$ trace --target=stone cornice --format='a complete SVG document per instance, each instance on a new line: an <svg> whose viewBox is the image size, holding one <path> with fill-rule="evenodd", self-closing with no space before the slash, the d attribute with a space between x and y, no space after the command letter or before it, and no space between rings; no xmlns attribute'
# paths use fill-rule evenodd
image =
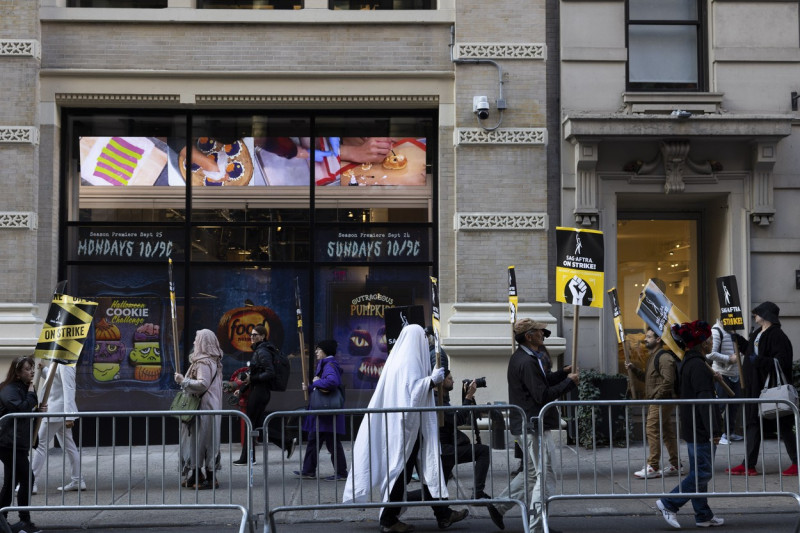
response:
<svg viewBox="0 0 800 533"><path fill-rule="evenodd" d="M673 116L656 114L642 115L609 114L579 114L567 115L564 119L564 138L568 140L593 139L613 137L694 137L698 136L731 137L742 139L773 138L782 138L790 135L794 117L790 115L741 115L731 114L697 115L684 119Z"/></svg>

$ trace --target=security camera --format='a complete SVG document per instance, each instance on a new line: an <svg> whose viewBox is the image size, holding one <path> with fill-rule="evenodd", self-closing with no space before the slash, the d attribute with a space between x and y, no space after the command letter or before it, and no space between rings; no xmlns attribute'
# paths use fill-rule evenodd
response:
<svg viewBox="0 0 800 533"><path fill-rule="evenodd" d="M490 108L487 96L473 96L473 113L481 120L486 120L489 116L489 110Z"/></svg>

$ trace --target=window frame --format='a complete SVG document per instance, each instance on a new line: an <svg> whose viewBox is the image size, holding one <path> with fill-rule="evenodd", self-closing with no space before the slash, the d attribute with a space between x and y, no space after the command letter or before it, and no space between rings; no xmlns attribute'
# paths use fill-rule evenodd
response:
<svg viewBox="0 0 800 533"><path fill-rule="evenodd" d="M703 92L707 91L707 21L705 6L703 0L696 0L697 12L695 20L685 19L630 19L630 5L633 0L627 0L625 6L625 44L627 52L626 69L626 91L635 92ZM632 26L675 26L694 27L696 31L697 47L696 51L697 71L697 82L694 87L687 87L685 83L653 82L630 82L630 31Z"/></svg>

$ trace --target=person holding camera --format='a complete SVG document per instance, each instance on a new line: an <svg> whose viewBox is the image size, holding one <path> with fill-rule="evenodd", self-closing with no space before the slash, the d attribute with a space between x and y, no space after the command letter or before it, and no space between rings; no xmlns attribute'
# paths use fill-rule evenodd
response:
<svg viewBox="0 0 800 533"><path fill-rule="evenodd" d="M543 406L575 388L579 381L579 375L572 372L572 366L565 366L562 371L552 372L545 370L542 361L543 354L536 349L543 344L543 339L551 333L546 329L546 324L526 318L515 321L514 327L515 339L519 346L510 359L507 374L509 390L509 403L521 407L528 419L538 417ZM547 412L541 429L528 424L526 458L528 487L531 491L529 518L530 532L539 533L543 532L542 515L542 497L541 484L544 483L546 493L555 488L555 475L552 464L554 445L551 430L560 429L559 412L554 409ZM512 479L509 486L499 497L525 500L523 471ZM504 529L503 515L513 507L509 502L488 506L490 517L498 529ZM518 435L522 433L522 421L518 412L513 409L510 413L511 433ZM541 437L542 443L546 472L540 462L538 442ZM551 527L550 533L559 533Z"/></svg>

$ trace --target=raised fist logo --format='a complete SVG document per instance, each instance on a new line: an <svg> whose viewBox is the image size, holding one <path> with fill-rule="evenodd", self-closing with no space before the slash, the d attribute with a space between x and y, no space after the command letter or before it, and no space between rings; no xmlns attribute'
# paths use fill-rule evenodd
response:
<svg viewBox="0 0 800 533"><path fill-rule="evenodd" d="M567 287L570 293L571 299L571 303L574 305L584 305L583 302L589 288L587 283L576 275L567 283Z"/></svg>

